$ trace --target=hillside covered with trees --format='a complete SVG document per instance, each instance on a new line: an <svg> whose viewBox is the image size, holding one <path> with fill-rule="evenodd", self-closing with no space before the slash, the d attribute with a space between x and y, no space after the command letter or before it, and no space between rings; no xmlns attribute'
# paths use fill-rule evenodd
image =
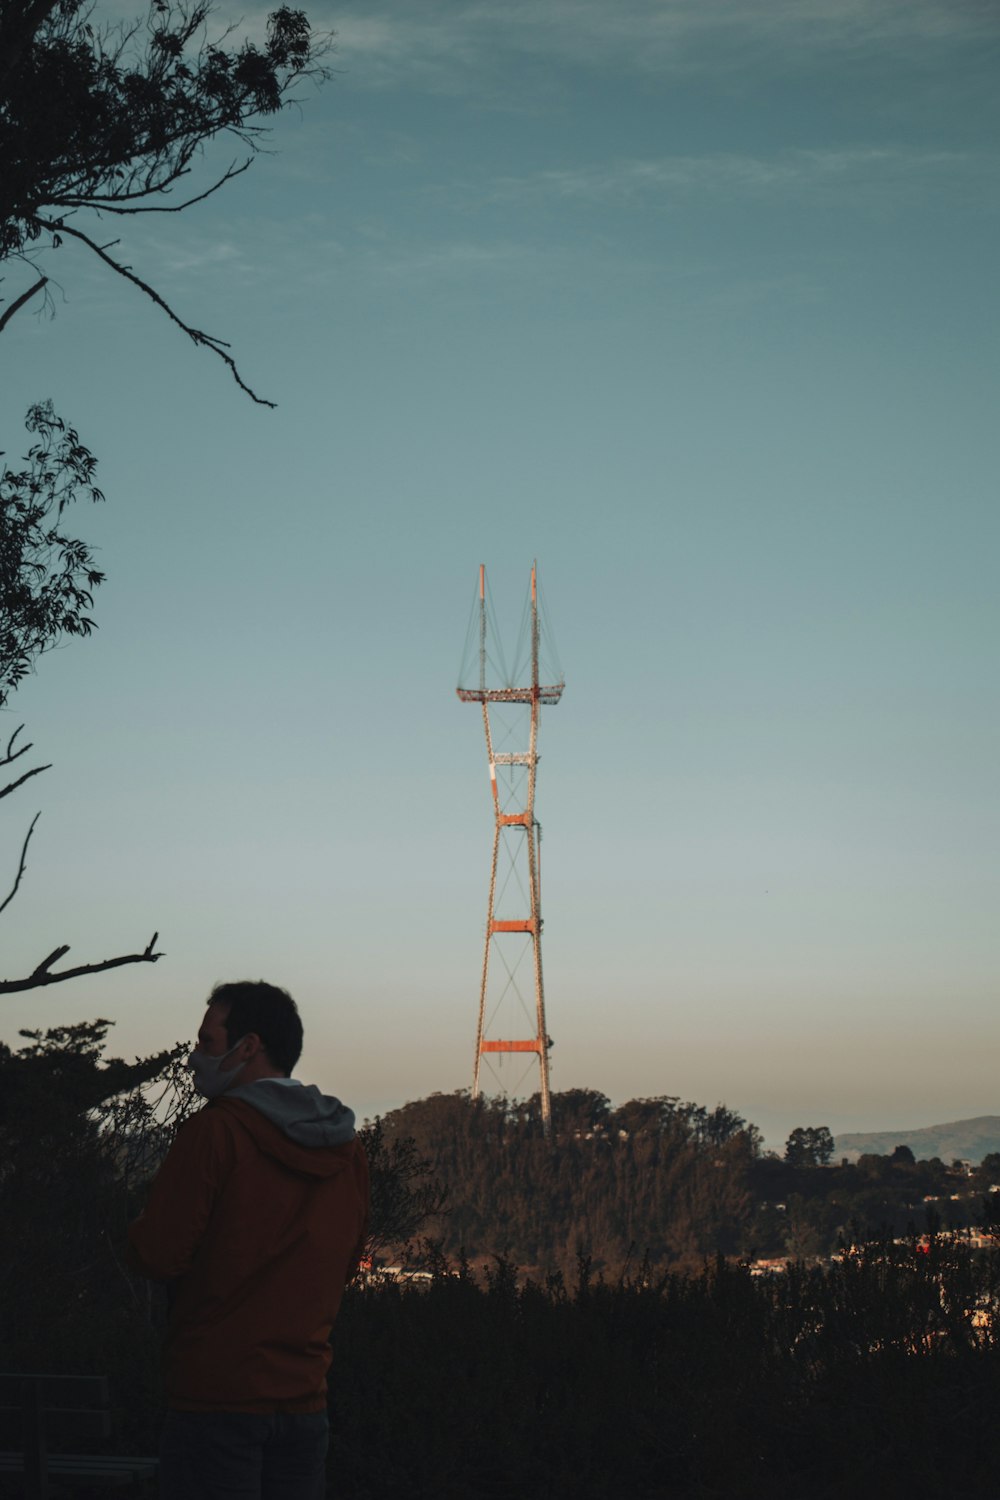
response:
<svg viewBox="0 0 1000 1500"><path fill-rule="evenodd" d="M471 1099L467 1093L436 1094L390 1113L380 1123L387 1140L411 1140L446 1193L446 1210L432 1225L445 1253L477 1259L503 1253L529 1273L571 1272L579 1252L591 1257L594 1268L616 1274L626 1263L646 1260L653 1267L694 1269L715 1254L742 1259L828 1256L863 1227L901 1235L933 1224L962 1227L975 1223L983 1212L983 1195L1000 1176L1000 1158L988 1157L974 1173L936 1158L918 1162L905 1145L884 1156L864 1155L855 1163L832 1164L834 1140L826 1127L801 1127L791 1133L783 1156L763 1151L759 1130L722 1104L710 1109L667 1096L631 1100L615 1109L599 1091L580 1089L553 1095L553 1138L543 1137L537 1100Z"/></svg>
<svg viewBox="0 0 1000 1500"><path fill-rule="evenodd" d="M899 1144L905 1144L917 1158L939 1157L949 1162L957 1158L978 1163L991 1153L1000 1153L1000 1115L986 1115L919 1128L882 1131L845 1133L836 1137L835 1152L838 1159L846 1155L851 1161L864 1154L888 1154Z"/></svg>

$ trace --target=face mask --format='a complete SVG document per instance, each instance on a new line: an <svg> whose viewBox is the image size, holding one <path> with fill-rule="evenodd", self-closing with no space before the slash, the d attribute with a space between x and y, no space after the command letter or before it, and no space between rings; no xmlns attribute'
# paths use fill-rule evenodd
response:
<svg viewBox="0 0 1000 1500"><path fill-rule="evenodd" d="M207 1099L213 1099L227 1090L245 1066L245 1062L226 1072L221 1072L221 1065L241 1044L243 1037L221 1056L213 1057L196 1050L190 1054L187 1061L194 1075L194 1085L196 1092Z"/></svg>

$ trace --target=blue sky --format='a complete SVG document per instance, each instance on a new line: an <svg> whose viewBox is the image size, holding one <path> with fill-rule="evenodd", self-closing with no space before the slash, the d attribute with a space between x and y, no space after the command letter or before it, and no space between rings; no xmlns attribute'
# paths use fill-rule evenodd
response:
<svg viewBox="0 0 1000 1500"><path fill-rule="evenodd" d="M126 1055L192 1035L209 985L232 976L271 977L298 996L307 1020L306 1072L368 1113L470 1083L492 821L480 722L453 694L479 562L512 637L535 556L568 684L561 704L543 712L538 812L544 827L545 966L555 1088L599 1087L616 1099L661 1092L741 1109L778 1145L796 1124L892 1129L996 1111L997 827L997 13L993 4L653 0L391 4L309 12L337 34L333 81L276 125L272 156L187 215L113 224L129 260L196 325L231 340L243 373L279 410L253 408L217 363L71 247L54 256L55 317L19 314L2 337L3 447L17 454L23 408L48 395L99 456L107 506L73 518L107 568L95 639L50 654L8 708L55 768L1 808L11 871L23 824L42 807L27 884L5 916L5 972L20 972L64 941L79 961L135 948L160 929L161 962L6 1002L6 1030L104 1013Z"/></svg>

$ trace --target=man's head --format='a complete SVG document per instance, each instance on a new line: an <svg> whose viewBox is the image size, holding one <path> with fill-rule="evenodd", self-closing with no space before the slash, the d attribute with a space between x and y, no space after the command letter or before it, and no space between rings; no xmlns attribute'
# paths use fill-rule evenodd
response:
<svg viewBox="0 0 1000 1500"><path fill-rule="evenodd" d="M301 1054L303 1030L295 1002L286 991L261 981L242 981L216 986L209 998L208 1007L198 1034L197 1051L205 1057L219 1060L218 1075L223 1089L228 1086L223 1080L231 1072L233 1085L253 1082L261 1078L290 1075Z"/></svg>

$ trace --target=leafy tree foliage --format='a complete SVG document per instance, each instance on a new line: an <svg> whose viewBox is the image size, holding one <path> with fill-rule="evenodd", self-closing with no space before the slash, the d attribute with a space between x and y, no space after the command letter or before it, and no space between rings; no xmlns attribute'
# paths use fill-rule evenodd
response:
<svg viewBox="0 0 1000 1500"><path fill-rule="evenodd" d="M12 1367L33 1368L50 1360L52 1368L118 1368L147 1321L149 1308L144 1291L125 1273L122 1255L125 1230L138 1205L137 1191L163 1150L172 1125L190 1106L191 1090L181 1064L184 1048L177 1047L131 1063L103 1056L109 1021L96 1021L21 1033L24 1044L15 1050L0 1043L0 1217L0 1351Z"/></svg>
<svg viewBox="0 0 1000 1500"><path fill-rule="evenodd" d="M369 1256L376 1255L388 1245L404 1245L416 1239L445 1208L447 1193L435 1176L430 1161L420 1153L412 1137L387 1139L382 1121L377 1119L359 1131L368 1161L371 1187L371 1222L367 1250Z"/></svg>
<svg viewBox="0 0 1000 1500"><path fill-rule="evenodd" d="M827 1166L832 1158L834 1150L834 1139L827 1126L805 1128L799 1127L792 1131L786 1144L785 1159L791 1166Z"/></svg>
<svg viewBox="0 0 1000 1500"><path fill-rule="evenodd" d="M736 1114L723 1108L712 1111L669 1097L632 1101L615 1111L606 1096L595 1090L577 1089L553 1096L554 1141L542 1137L539 1100L471 1099L467 1093L438 1095L406 1105L381 1121L387 1138L411 1138L448 1190L448 1209L439 1231L445 1253L481 1256L508 1249L523 1265L571 1270L578 1244L587 1247L597 1266L619 1266L635 1251L648 1253L652 1264L698 1263L705 1254L739 1252L753 1216L747 1175L759 1149L759 1134Z"/></svg>
<svg viewBox="0 0 1000 1500"><path fill-rule="evenodd" d="M303 77L324 75L318 59L326 44L313 36L305 13L283 5L269 15L264 42L210 39L211 0L151 0L145 19L126 26L95 23L94 8L83 0L2 0L0 7L0 261L20 261L34 279L0 316L0 331L15 312L48 285L40 269L39 254L72 240L87 247L104 265L146 294L197 344L217 353L252 400L261 399L244 383L223 341L183 322L160 294L111 251L116 242L103 242L98 225L102 217L178 211L200 201L247 168L259 146L263 119L291 103L295 86ZM185 202L172 201L170 193L190 173L196 157L208 142L229 136L251 153Z"/></svg>
<svg viewBox="0 0 1000 1500"><path fill-rule="evenodd" d="M82 497L97 503L105 498L95 483L96 461L74 430L57 417L49 401L31 407L25 425L35 437L21 468L0 470L0 708L33 666L39 655L55 646L64 635L87 636L95 626L89 611L93 602L92 590L104 580L86 543L62 530L62 517L67 506Z"/></svg>
<svg viewBox="0 0 1000 1500"><path fill-rule="evenodd" d="M985 1155L980 1164L976 1175L976 1179L979 1186L986 1189L994 1185L1000 1184L1000 1153L992 1152Z"/></svg>
<svg viewBox="0 0 1000 1500"><path fill-rule="evenodd" d="M935 1215L951 1229L980 1223L982 1179L970 1182L939 1161L909 1163L894 1156L862 1158L857 1164L833 1166L815 1159L826 1155L823 1129L799 1131L811 1148L796 1163L762 1151L760 1131L722 1104L711 1110L667 1096L630 1100L616 1108L597 1090L576 1089L553 1096L553 1119L560 1123L551 1142L542 1136L538 1099L471 1099L467 1092L435 1095L408 1104L379 1121L385 1141L404 1140L447 1192L446 1207L434 1230L445 1253L473 1259L508 1253L532 1274L571 1274L578 1246L585 1249L597 1270L616 1271L644 1255L653 1268L697 1267L712 1253L743 1257L829 1257L843 1239L856 1239L865 1227L905 1235Z"/></svg>

